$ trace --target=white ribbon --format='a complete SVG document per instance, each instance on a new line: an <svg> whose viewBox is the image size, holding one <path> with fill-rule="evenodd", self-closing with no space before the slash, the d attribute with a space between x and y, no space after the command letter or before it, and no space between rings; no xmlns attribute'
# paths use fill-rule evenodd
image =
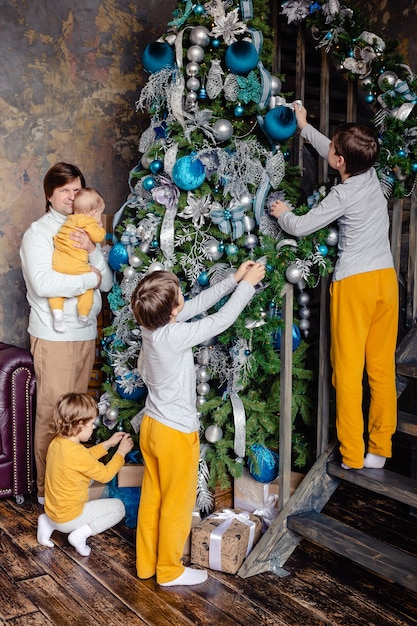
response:
<svg viewBox="0 0 417 626"><path fill-rule="evenodd" d="M177 203L175 206L170 209L166 209L163 220L160 233L160 247L166 259L170 259L174 251L174 221L177 213L178 207Z"/></svg>
<svg viewBox="0 0 417 626"><path fill-rule="evenodd" d="M242 458L245 457L246 441L246 418L244 406L242 401L236 392L234 391L229 393L232 406L235 430L234 445L234 451L237 456Z"/></svg>
<svg viewBox="0 0 417 626"><path fill-rule="evenodd" d="M221 564L221 544L223 536L234 520L236 520L248 526L250 530L248 544L246 552L246 558L252 549L255 535L256 522L251 520L249 513L245 512L237 513L231 509L223 509L223 511L212 514L206 519L217 519L224 520L221 524L210 533L209 550L209 568L218 571L222 571Z"/></svg>
<svg viewBox="0 0 417 626"><path fill-rule="evenodd" d="M270 526L274 518L278 515L278 511L276 507L276 504L278 500L278 495L272 493L266 500L263 505L263 506L255 510L253 514L261 517L265 523L268 528Z"/></svg>

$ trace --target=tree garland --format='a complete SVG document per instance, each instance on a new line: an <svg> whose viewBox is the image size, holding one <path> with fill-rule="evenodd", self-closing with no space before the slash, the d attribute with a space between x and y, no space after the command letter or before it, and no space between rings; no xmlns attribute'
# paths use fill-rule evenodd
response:
<svg viewBox="0 0 417 626"><path fill-rule="evenodd" d="M190 2L179 2L165 35L145 48L142 62L149 76L136 104L137 112L147 114L151 122L139 141L140 160L129 176L130 195L114 217L114 244L108 252L108 260L115 273L115 284L108 298L114 321L104 332L102 343L107 378L100 404L97 440L107 438L114 427L138 435L147 389L136 366L142 339L130 307L130 295L145 273L167 267L180 277L185 297L191 297L236 269L245 258L262 259L268 271L254 298L229 330L196 348L197 408L201 424L201 459L199 483L199 504L203 509L210 503L209 487L228 485L230 476L240 476L244 462L258 469L257 449L277 449L279 434L281 292L287 281L295 284L295 305L299 318L293 325L293 438L294 464L303 468L315 448L310 435L314 413L308 391L315 374L307 367L310 290L332 270L337 248L337 229L330 227L298 239L289 238L268 214L268 205L277 197L287 200L300 215L309 210L327 193L325 185L305 199L300 191L300 171L288 163L296 118L282 91L283 76L273 76L267 69L272 49L268 1L258 0ZM389 150L398 119L394 114L402 105L403 90L384 89L386 57L380 39L372 35L369 42L348 9L339 10L338 2L301 2L285 2L282 10L290 22L306 18L320 47L324 44L346 70L356 76L365 48L378 49L361 84L373 94L378 84L385 114L378 117L384 148L378 171L388 179L385 189L404 194L414 165L415 147L412 137L411 112L403 122L402 145L405 155ZM395 67L399 80L414 88L411 73L398 60ZM378 79L366 84L374 68L379 68ZM400 181L397 167L405 178Z"/></svg>

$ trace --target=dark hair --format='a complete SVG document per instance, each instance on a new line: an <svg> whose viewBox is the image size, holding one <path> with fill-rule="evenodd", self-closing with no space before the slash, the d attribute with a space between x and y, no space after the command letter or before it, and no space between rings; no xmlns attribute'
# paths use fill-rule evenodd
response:
<svg viewBox="0 0 417 626"><path fill-rule="evenodd" d="M379 145L378 136L375 130L370 127L353 123L347 123L341 125L336 128L333 134L333 144L335 149L336 155L344 157L346 168L346 173L350 175L357 175L364 172L374 165L379 153Z"/></svg>
<svg viewBox="0 0 417 626"><path fill-rule="evenodd" d="M97 417L98 413L97 403L93 397L86 393L76 393L72 392L61 395L58 399L54 408L53 416L52 431L55 435L60 435L66 437L77 435L81 431L83 426Z"/></svg>
<svg viewBox="0 0 417 626"><path fill-rule="evenodd" d="M150 330L154 330L169 323L172 311L179 302L178 297L179 281L176 275L169 271L161 270L157 270L145 276L138 284L133 291L131 299L131 305L136 321L141 325Z"/></svg>
<svg viewBox="0 0 417 626"><path fill-rule="evenodd" d="M82 188L86 186L84 177L79 168L74 165L61 162L57 163L49 169L44 178L44 189L46 201L46 211L48 211L51 206L49 199L53 194L54 190L60 187L64 187L67 183L80 178Z"/></svg>

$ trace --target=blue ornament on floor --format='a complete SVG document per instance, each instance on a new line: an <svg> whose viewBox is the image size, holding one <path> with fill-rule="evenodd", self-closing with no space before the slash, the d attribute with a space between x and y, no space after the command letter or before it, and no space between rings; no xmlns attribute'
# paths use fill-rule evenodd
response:
<svg viewBox="0 0 417 626"><path fill-rule="evenodd" d="M107 260L111 268L116 271L120 271L122 265L128 264L129 255L127 249L123 243L117 241L110 249Z"/></svg>
<svg viewBox="0 0 417 626"><path fill-rule="evenodd" d="M174 50L165 42L153 42L145 47L142 57L143 68L150 73L154 73L158 72L165 67L169 67L174 65Z"/></svg>
<svg viewBox="0 0 417 626"><path fill-rule="evenodd" d="M294 111L287 106L281 105L269 110L264 119L264 130L268 137L275 142L282 142L287 140L296 132L297 124Z"/></svg>
<svg viewBox="0 0 417 626"><path fill-rule="evenodd" d="M205 179L206 175L205 167L200 160L192 156L185 156L178 159L174 165L172 171L172 179L179 188L183 190L194 190L201 186Z"/></svg>
<svg viewBox="0 0 417 626"><path fill-rule="evenodd" d="M274 451L262 444L253 444L251 447L257 462L258 469L256 469L254 464L251 460L249 463L249 471L253 478L259 482L265 483L270 482L276 479L279 473L279 455Z"/></svg>

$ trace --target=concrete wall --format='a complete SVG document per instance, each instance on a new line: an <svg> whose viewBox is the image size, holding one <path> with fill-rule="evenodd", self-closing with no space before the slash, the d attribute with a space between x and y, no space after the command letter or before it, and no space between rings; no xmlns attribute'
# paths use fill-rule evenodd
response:
<svg viewBox="0 0 417 626"><path fill-rule="evenodd" d="M42 184L44 175L50 166L61 160L75 163L82 169L88 184L98 187L106 201L106 213L114 213L124 201L128 192L127 179L129 170L137 163L139 132L149 124L135 112L135 103L146 78L141 66L141 55L145 46L164 32L176 2L172 0L144 0L140 2L124 0L0 0L0 340L27 348L27 309L24 284L20 268L19 251L22 235L30 223L45 212L45 203Z"/></svg>

